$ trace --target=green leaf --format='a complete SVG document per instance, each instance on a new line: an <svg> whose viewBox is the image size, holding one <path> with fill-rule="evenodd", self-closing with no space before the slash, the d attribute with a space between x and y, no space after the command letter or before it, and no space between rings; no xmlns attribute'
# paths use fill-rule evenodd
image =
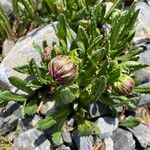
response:
<svg viewBox="0 0 150 150"><path fill-rule="evenodd" d="M51 127L56 124L57 120L52 116L48 116L44 119L39 121L36 126L37 126L38 129L43 130L47 129Z"/></svg>
<svg viewBox="0 0 150 150"><path fill-rule="evenodd" d="M1 100L4 101L11 101L22 102L28 99L27 98L27 97L23 95L20 95L7 91L2 92L4 91L0 91L0 102Z"/></svg>
<svg viewBox="0 0 150 150"><path fill-rule="evenodd" d="M23 91L29 94L31 94L33 92L31 88L29 87L27 87L27 83L26 82L22 80L17 77L13 76L9 77L9 80L11 84Z"/></svg>
<svg viewBox="0 0 150 150"><path fill-rule="evenodd" d="M25 74L29 74L27 75L31 74L30 71L29 66L27 65L21 65L23 66L19 66L12 69L16 70L18 72Z"/></svg>
<svg viewBox="0 0 150 150"><path fill-rule="evenodd" d="M28 116L32 115L36 112L37 108L37 105L35 104L31 106L26 106L23 110L23 114L24 116L28 115Z"/></svg>
<svg viewBox="0 0 150 150"><path fill-rule="evenodd" d="M131 128L138 126L140 123L140 121L139 120L134 118L135 119L131 119L123 121L120 123L120 126Z"/></svg>
<svg viewBox="0 0 150 150"><path fill-rule="evenodd" d="M150 87L146 86L148 87L139 86L138 87L134 87L133 90L133 91L141 93L150 94Z"/></svg>
<svg viewBox="0 0 150 150"><path fill-rule="evenodd" d="M131 52L130 50L128 54L121 56L117 57L116 59L120 61L126 61L134 59L134 57L140 53L141 51L141 49L134 49L136 48L132 49Z"/></svg>
<svg viewBox="0 0 150 150"><path fill-rule="evenodd" d="M105 90L106 89L106 85L107 81L105 77L103 76L99 77L101 78L96 79L92 86L91 90L92 90L91 94L89 98L90 99L86 101L89 103L92 103L100 98L100 97Z"/></svg>
<svg viewBox="0 0 150 150"><path fill-rule="evenodd" d="M69 87L61 87L63 86L59 87L56 89L55 97L57 102L59 103L68 104L75 100L75 96L74 95L71 91Z"/></svg>
<svg viewBox="0 0 150 150"><path fill-rule="evenodd" d="M94 122L91 122L87 120L85 120L81 119L83 120L78 120L78 130L80 135L83 136L88 136L92 134L93 135L100 135L100 130L96 125Z"/></svg>
<svg viewBox="0 0 150 150"><path fill-rule="evenodd" d="M45 84L46 85L51 83L51 81L43 78L48 77L44 75L46 74L43 73L43 71L41 71L39 67L37 65L34 59L31 59L30 64L30 69L32 73L41 84Z"/></svg>
<svg viewBox="0 0 150 150"><path fill-rule="evenodd" d="M149 65L141 63L142 62L134 61L126 61L122 63L121 64L121 65L129 68L131 72L137 71L137 70L148 67Z"/></svg>
<svg viewBox="0 0 150 150"><path fill-rule="evenodd" d="M38 129L43 130L50 128L56 124L58 122L56 121L61 121L61 119L63 119L67 117L69 113L70 110L68 106L64 106L63 109L59 109L54 112L51 116L48 116L44 119L39 121L36 126L37 126ZM58 123L59 125L59 122Z"/></svg>
<svg viewBox="0 0 150 150"><path fill-rule="evenodd" d="M54 132L52 135L52 138L53 142L57 145L59 145L61 140L61 131L56 131L58 132Z"/></svg>
<svg viewBox="0 0 150 150"><path fill-rule="evenodd" d="M121 73L121 69L120 68L116 68L110 72L109 75L108 83L110 84L114 82L119 78Z"/></svg>

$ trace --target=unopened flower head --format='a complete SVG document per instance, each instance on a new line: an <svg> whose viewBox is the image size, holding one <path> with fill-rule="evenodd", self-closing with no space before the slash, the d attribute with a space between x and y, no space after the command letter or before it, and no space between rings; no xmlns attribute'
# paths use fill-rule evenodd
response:
<svg viewBox="0 0 150 150"><path fill-rule="evenodd" d="M127 75L122 75L119 79L119 80L114 83L114 91L119 94L126 95L130 95L135 84L134 80L129 76Z"/></svg>
<svg viewBox="0 0 150 150"><path fill-rule="evenodd" d="M57 56L51 60L48 66L49 72L51 76L52 76L54 80L61 84L65 83L72 82L75 80L77 72L77 66L75 64L73 59L68 56L63 55L59 55Z"/></svg>

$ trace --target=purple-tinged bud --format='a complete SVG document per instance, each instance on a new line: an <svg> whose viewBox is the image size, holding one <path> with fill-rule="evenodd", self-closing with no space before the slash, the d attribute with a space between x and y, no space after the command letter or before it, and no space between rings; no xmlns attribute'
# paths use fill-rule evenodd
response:
<svg viewBox="0 0 150 150"><path fill-rule="evenodd" d="M44 50L42 56L42 60L45 61L49 61L51 57L51 55L53 52L57 55L61 53L61 52L60 48L56 45L55 45L52 47L48 46L44 48Z"/></svg>
<svg viewBox="0 0 150 150"><path fill-rule="evenodd" d="M52 48L48 46L48 47L45 48L42 55L42 59L45 61L49 59L49 57L51 54Z"/></svg>
<svg viewBox="0 0 150 150"><path fill-rule="evenodd" d="M58 55L58 56L54 58L49 62L48 69L50 74L53 78L56 81L60 84L68 83L69 82L73 82L75 80L77 72L77 66L75 64L73 59L68 56L62 55Z"/></svg>
<svg viewBox="0 0 150 150"><path fill-rule="evenodd" d="M119 81L114 82L114 86L113 84L114 90L115 92L122 95L130 95L135 84L134 80L129 76L127 75L123 75L117 80Z"/></svg>

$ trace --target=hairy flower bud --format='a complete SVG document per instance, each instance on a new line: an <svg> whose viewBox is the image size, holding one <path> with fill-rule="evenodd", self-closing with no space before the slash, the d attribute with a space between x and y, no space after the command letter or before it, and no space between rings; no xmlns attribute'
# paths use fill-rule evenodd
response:
<svg viewBox="0 0 150 150"><path fill-rule="evenodd" d="M44 48L44 50L42 56L42 60L45 61L49 61L53 52L54 53L57 55L60 54L61 50L60 49L57 45L55 45L52 47L48 46Z"/></svg>
<svg viewBox="0 0 150 150"><path fill-rule="evenodd" d="M62 55L58 55L58 56L52 59L49 64L48 67L49 72L51 76L52 76L54 80L61 84L70 82L74 81L77 73L77 66L75 64L73 59L68 56Z"/></svg>
<svg viewBox="0 0 150 150"><path fill-rule="evenodd" d="M134 81L130 76L126 75L122 75L119 79L119 80L114 83L114 91L117 93L124 95L130 95L134 85L135 85L135 82Z"/></svg>
<svg viewBox="0 0 150 150"><path fill-rule="evenodd" d="M51 54L51 52L52 48L48 46L48 47L45 48L42 55L42 58L45 62L45 60L49 60L48 59Z"/></svg>

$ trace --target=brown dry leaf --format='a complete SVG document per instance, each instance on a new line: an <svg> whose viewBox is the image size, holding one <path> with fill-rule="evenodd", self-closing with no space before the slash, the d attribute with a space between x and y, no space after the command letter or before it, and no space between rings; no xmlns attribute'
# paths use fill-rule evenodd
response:
<svg viewBox="0 0 150 150"><path fill-rule="evenodd" d="M102 141L98 141L100 142L97 142L93 145L92 150L104 150L104 143Z"/></svg>
<svg viewBox="0 0 150 150"><path fill-rule="evenodd" d="M150 128L150 110L146 107L141 107L139 111L140 111L139 117L138 115L137 118L138 119L144 124L149 126Z"/></svg>

